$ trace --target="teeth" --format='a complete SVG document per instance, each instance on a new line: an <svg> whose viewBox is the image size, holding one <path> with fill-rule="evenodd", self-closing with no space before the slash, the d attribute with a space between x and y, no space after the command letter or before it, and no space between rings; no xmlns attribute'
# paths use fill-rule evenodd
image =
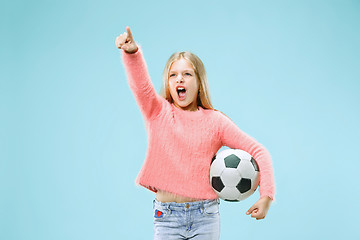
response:
<svg viewBox="0 0 360 240"><path fill-rule="evenodd" d="M181 87L180 86L177 90L181 91L184 90L185 90L185 89Z"/></svg>

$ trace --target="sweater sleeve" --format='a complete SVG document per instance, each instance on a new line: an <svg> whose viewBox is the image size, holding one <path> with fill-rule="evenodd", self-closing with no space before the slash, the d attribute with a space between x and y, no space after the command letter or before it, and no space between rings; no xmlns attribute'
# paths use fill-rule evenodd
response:
<svg viewBox="0 0 360 240"><path fill-rule="evenodd" d="M255 159L259 166L260 174L260 182L259 187L260 197L268 196L274 200L275 190L275 186L273 172L272 162L271 157L267 149L259 143L256 140L245 133L229 118L223 114L222 121L220 132L220 136L223 146L227 146L233 149L240 149L245 151L249 153Z"/></svg>
<svg viewBox="0 0 360 240"><path fill-rule="evenodd" d="M158 94L157 94L151 81L148 71L146 63L143 56L142 51L139 46L138 52L131 54L122 51L122 58L127 76L128 80L129 86L133 93L141 112L146 119L150 119L156 116L160 113L162 106L162 100L165 100Z"/></svg>

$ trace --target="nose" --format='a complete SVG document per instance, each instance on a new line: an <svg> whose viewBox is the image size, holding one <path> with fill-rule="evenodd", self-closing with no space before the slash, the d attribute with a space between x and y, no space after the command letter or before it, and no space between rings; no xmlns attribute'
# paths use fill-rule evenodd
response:
<svg viewBox="0 0 360 240"><path fill-rule="evenodd" d="M183 77L180 73L177 78L177 83L185 81L183 79Z"/></svg>

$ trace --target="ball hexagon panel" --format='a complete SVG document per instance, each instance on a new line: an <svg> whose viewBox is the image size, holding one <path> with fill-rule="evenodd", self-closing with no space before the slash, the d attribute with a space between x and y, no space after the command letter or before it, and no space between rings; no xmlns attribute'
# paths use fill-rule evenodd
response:
<svg viewBox="0 0 360 240"><path fill-rule="evenodd" d="M225 168L220 177L225 186L234 187L238 184L241 178L239 171L235 168Z"/></svg>
<svg viewBox="0 0 360 240"><path fill-rule="evenodd" d="M223 199L232 200L237 200L240 196L240 192L235 188L237 187L229 187L227 186L219 193L219 197Z"/></svg>
<svg viewBox="0 0 360 240"><path fill-rule="evenodd" d="M223 159L227 156L234 153L232 149L226 149L216 154L216 158Z"/></svg>
<svg viewBox="0 0 360 240"><path fill-rule="evenodd" d="M225 168L225 164L223 160L217 157L213 160L213 161L211 165L210 172L210 176L220 176L223 171L226 167Z"/></svg>
<svg viewBox="0 0 360 240"><path fill-rule="evenodd" d="M252 157L250 154L242 150L239 149L235 149L233 150L236 155L241 159L249 159L249 161Z"/></svg>
<svg viewBox="0 0 360 240"><path fill-rule="evenodd" d="M246 178L251 179L253 178L255 173L256 173L254 168L251 162L246 160L247 161L243 160L245 161L241 161L237 169L239 171L242 178Z"/></svg>

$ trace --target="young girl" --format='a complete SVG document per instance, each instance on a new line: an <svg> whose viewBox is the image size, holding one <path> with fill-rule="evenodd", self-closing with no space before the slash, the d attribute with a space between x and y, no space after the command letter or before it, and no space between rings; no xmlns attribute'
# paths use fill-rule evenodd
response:
<svg viewBox="0 0 360 240"><path fill-rule="evenodd" d="M178 52L173 54L166 64L163 75L163 86L161 96L156 93L149 76L142 51L135 42L129 27L127 27L126 32L117 37L115 43L118 48L123 50L122 58L128 78L129 84L144 118L148 137L148 147L145 161L141 170L136 179L136 183L156 193L156 197L154 201L154 239L219 239L220 232L219 209L219 199L211 187L209 179L209 172L211 159L223 145L235 149L241 149L249 153L256 159L260 169L260 199L245 213L258 220L264 219L274 198L275 190L271 157L267 150L254 139L242 131L226 116L212 107L209 92L205 69L201 60L195 55L189 52Z"/></svg>

